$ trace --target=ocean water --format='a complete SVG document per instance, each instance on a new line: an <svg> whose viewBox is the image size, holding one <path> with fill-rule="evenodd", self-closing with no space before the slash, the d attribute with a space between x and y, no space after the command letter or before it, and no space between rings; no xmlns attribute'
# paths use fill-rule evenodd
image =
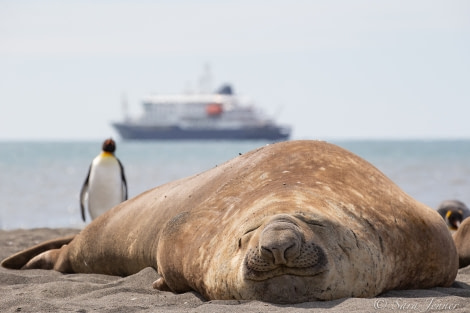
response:
<svg viewBox="0 0 470 313"><path fill-rule="evenodd" d="M81 228L88 224L81 221L79 202L79 193L92 159L100 152L101 142L0 142L0 229L32 228L39 227L74 227ZM420 141L330 141L357 154L371 163L383 172L411 196L435 209L444 199L458 199L470 205L470 140L442 141L438 140ZM133 197L155 186L212 168L238 155L270 143L261 141L236 142L216 141L188 142L134 142L118 141L116 155L124 165L129 189L129 197Z"/></svg>

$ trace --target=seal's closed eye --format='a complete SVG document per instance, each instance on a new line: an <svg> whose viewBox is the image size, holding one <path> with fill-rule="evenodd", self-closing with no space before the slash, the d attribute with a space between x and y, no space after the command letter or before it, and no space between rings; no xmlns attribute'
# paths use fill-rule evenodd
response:
<svg viewBox="0 0 470 313"><path fill-rule="evenodd" d="M317 218L314 216L310 216L303 214L297 214L299 215L295 215L295 217L304 222L310 225L322 227L326 227L326 225Z"/></svg>
<svg viewBox="0 0 470 313"><path fill-rule="evenodd" d="M257 225L257 226L247 228L247 229L243 234L238 240L238 248L242 248L250 239L252 235L260 226L261 225Z"/></svg>

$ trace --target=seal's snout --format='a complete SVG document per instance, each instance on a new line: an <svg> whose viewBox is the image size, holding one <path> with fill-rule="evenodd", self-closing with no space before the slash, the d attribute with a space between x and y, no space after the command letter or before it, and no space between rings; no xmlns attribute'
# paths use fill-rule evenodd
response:
<svg viewBox="0 0 470 313"><path fill-rule="evenodd" d="M300 249L302 242L302 237L298 227L288 222L279 222L267 227L261 232L259 245L261 257L265 259L267 263L272 263L276 265L287 265L296 259L300 254Z"/></svg>
<svg viewBox="0 0 470 313"><path fill-rule="evenodd" d="M284 275L305 276L313 276L324 271L327 261L325 254L322 248L307 235L308 229L295 219L284 215L279 215L268 221L259 231L258 235L253 236L252 246L247 249L244 262L244 275L247 279L260 281Z"/></svg>

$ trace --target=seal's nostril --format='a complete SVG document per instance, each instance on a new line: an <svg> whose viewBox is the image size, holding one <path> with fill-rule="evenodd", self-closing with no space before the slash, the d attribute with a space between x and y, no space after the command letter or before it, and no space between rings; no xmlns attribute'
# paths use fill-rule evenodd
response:
<svg viewBox="0 0 470 313"><path fill-rule="evenodd" d="M296 259L300 254L301 238L295 229L289 228L282 229L265 229L261 235L260 242L260 255L267 261L273 264L279 265L286 264Z"/></svg>
<svg viewBox="0 0 470 313"><path fill-rule="evenodd" d="M273 264L279 265L283 264L287 264L287 261L285 257L285 251L282 250L275 247L270 247L270 248L262 246L261 248L261 252L266 260L270 260Z"/></svg>
<svg viewBox="0 0 470 313"><path fill-rule="evenodd" d="M286 260L293 260L297 258L300 254L300 242L293 242L291 246L287 247L285 251L284 252L284 256Z"/></svg>

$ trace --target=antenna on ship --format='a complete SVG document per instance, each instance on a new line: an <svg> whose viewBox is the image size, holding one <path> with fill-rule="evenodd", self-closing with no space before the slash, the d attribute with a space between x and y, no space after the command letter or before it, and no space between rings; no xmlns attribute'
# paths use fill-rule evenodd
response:
<svg viewBox="0 0 470 313"><path fill-rule="evenodd" d="M125 121L129 120L128 109L128 105L127 96L125 92L122 92L121 97L121 107L124 118Z"/></svg>
<svg viewBox="0 0 470 313"><path fill-rule="evenodd" d="M211 93L212 89L212 75L209 63L206 63L203 68L203 72L199 79L199 92L202 93Z"/></svg>

